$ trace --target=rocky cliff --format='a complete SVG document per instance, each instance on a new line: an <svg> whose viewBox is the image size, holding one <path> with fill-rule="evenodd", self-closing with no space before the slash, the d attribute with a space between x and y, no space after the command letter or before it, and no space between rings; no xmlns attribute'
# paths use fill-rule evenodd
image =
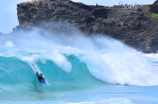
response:
<svg viewBox="0 0 158 104"><path fill-rule="evenodd" d="M146 53L151 52L156 52L158 49L158 20L144 15L139 12L141 10L131 9L116 9L110 8L110 9L103 6L91 6L80 3L76 3L68 0L52 0L50 1L42 1L23 3L16 5L19 7L17 8L18 14L19 26L17 26L17 30L31 30L33 26L34 27L38 27L42 26L49 31L54 31L58 30L62 31L62 30L58 28L58 27L61 22L66 23L70 23L74 25L79 29L85 33L88 34L100 33L103 34L108 35L125 43L141 51ZM53 21L59 22L56 24L51 24L49 23ZM62 25L64 26L69 30L69 26Z"/></svg>
<svg viewBox="0 0 158 104"><path fill-rule="evenodd" d="M156 0L152 6L151 7L151 12L156 13L158 14L158 0Z"/></svg>

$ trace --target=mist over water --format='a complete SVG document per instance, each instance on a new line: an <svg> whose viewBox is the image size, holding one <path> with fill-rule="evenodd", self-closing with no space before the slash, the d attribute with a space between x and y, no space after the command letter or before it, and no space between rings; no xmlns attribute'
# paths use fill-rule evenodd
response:
<svg viewBox="0 0 158 104"><path fill-rule="evenodd" d="M97 34L92 36L87 36L79 31L75 31L71 34L67 35L63 35L51 34L47 33L43 34L37 29L33 31L28 33L19 33L7 35L0 35L0 51L1 49L0 55L3 60L12 60L14 57L16 61L20 61L26 64L19 66L20 70L27 70L28 76L30 72L33 77L33 71L37 71L42 72L46 79L49 84L54 83L59 83L54 81L49 80L54 78L48 74L50 73L56 76L54 71L61 70L66 73L70 73L73 71L74 76L78 77L72 77L73 75L63 75L62 81L68 77L69 80L72 80L76 78L81 81L81 76L86 73L83 78L87 77L91 80L97 79L102 81L106 83L113 84L132 85L145 86L158 85L157 67L152 65L152 63L143 55L135 50L127 46L121 42L108 37ZM0 70L6 72L6 66L1 66ZM36 70L31 66L32 62L36 66ZM12 72L15 72L14 68L11 68ZM58 74L63 74L63 72L59 72ZM11 59L5 59L6 57ZM73 61L77 59L79 61ZM13 63L17 65L17 62ZM84 64L84 67L80 66ZM19 73L19 71L16 72Z"/></svg>

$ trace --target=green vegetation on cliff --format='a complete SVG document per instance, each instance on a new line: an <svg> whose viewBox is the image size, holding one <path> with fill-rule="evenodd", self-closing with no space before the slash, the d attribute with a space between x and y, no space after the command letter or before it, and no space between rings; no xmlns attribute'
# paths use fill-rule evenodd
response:
<svg viewBox="0 0 158 104"><path fill-rule="evenodd" d="M151 17L158 19L158 14L153 13L152 12Z"/></svg>
<svg viewBox="0 0 158 104"><path fill-rule="evenodd" d="M158 14L150 12L150 9L148 8L144 8L142 11L143 14L150 17L158 19Z"/></svg>

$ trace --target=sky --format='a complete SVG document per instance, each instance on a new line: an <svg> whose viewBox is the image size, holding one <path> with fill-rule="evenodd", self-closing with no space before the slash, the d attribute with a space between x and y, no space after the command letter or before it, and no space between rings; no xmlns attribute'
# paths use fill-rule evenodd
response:
<svg viewBox="0 0 158 104"><path fill-rule="evenodd" d="M17 26L19 25L17 17L17 4L24 2L30 1L28 0L3 0L2 2L1 0L0 7L0 32L3 33L8 33L12 32L12 29ZM96 3L100 5L110 6L119 4L120 1L122 1L124 3L133 4L137 3L138 4L153 4L155 0L130 0L130 1L128 0L71 0L75 2L80 2L90 5L95 5Z"/></svg>

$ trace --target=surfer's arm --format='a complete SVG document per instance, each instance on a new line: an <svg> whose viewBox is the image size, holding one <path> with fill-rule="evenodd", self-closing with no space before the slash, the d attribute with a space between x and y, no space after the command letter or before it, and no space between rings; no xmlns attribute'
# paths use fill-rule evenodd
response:
<svg viewBox="0 0 158 104"><path fill-rule="evenodd" d="M33 63L32 66L36 69Z"/></svg>
<svg viewBox="0 0 158 104"><path fill-rule="evenodd" d="M37 77L39 77L39 73L37 72L35 73Z"/></svg>
<svg viewBox="0 0 158 104"><path fill-rule="evenodd" d="M44 77L41 81L43 81L41 82L45 81L45 79Z"/></svg>

